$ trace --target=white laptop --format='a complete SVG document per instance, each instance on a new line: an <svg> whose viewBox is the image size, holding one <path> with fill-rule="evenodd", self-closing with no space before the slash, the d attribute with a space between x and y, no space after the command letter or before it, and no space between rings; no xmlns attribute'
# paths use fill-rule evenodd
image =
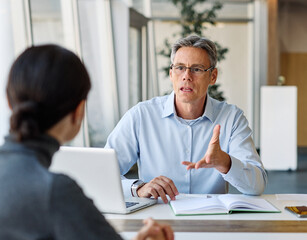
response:
<svg viewBox="0 0 307 240"><path fill-rule="evenodd" d="M61 147L59 151L54 155L50 169L53 172L66 174L76 181L82 188L84 192L89 198L93 199L94 203L99 210L104 213L112 213L127 214L152 205L158 202L154 199L146 198L133 198L125 199L124 196L121 181L120 172L115 150L111 149L95 148L67 147Z"/></svg>

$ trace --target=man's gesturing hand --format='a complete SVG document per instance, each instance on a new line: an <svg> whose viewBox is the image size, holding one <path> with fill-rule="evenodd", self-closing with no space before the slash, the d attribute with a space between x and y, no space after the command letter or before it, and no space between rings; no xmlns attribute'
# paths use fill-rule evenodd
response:
<svg viewBox="0 0 307 240"><path fill-rule="evenodd" d="M214 128L212 137L209 143L207 151L205 155L201 160L196 163L194 163L186 161L182 162L182 164L187 166L187 170L194 168L196 169L201 168L215 168L222 173L226 174L229 170L231 166L231 160L229 155L221 150L219 140L220 129L220 125L216 125Z"/></svg>
<svg viewBox="0 0 307 240"><path fill-rule="evenodd" d="M175 200L175 196L179 194L179 193L175 185L172 180L164 176L160 176L153 179L137 190L137 193L139 197L149 197L153 196L156 199L160 196L164 203L168 203L168 200L166 196L167 194L172 199L170 200Z"/></svg>

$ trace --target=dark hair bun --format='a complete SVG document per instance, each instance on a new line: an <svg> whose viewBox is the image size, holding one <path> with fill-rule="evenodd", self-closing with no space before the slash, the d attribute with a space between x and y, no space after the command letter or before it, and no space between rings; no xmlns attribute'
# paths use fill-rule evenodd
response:
<svg viewBox="0 0 307 240"><path fill-rule="evenodd" d="M39 111L37 103L36 103L32 101L27 101L15 105L13 109L13 113L10 120L11 128L11 129L16 135L19 141L25 139L25 138L29 138L37 136L40 132L38 123Z"/></svg>

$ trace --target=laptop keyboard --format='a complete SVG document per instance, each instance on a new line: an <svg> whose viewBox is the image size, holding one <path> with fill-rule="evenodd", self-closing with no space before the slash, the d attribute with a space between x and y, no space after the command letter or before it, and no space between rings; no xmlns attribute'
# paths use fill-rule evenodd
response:
<svg viewBox="0 0 307 240"><path fill-rule="evenodd" d="M128 208L136 205L140 203L136 202L126 202L126 208Z"/></svg>

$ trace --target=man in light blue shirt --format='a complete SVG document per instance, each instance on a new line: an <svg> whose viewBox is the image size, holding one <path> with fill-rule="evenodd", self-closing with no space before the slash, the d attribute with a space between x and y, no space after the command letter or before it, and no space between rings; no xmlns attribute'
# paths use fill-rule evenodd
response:
<svg viewBox="0 0 307 240"><path fill-rule="evenodd" d="M174 91L168 96L157 97L136 105L125 114L108 138L106 148L114 148L117 153L122 176L137 162L139 171L139 179L123 179L123 186L126 194L141 197L160 197L167 204L167 194L173 201L178 193L227 193L227 182L235 187L244 194L259 195L263 192L267 181L267 177L259 156L256 151L251 136L252 132L248 126L248 122L241 110L235 106L212 99L207 93L208 86L215 84L218 73L216 67L217 58L215 44L208 39L195 36L191 36L177 40L172 49L170 75Z"/></svg>

